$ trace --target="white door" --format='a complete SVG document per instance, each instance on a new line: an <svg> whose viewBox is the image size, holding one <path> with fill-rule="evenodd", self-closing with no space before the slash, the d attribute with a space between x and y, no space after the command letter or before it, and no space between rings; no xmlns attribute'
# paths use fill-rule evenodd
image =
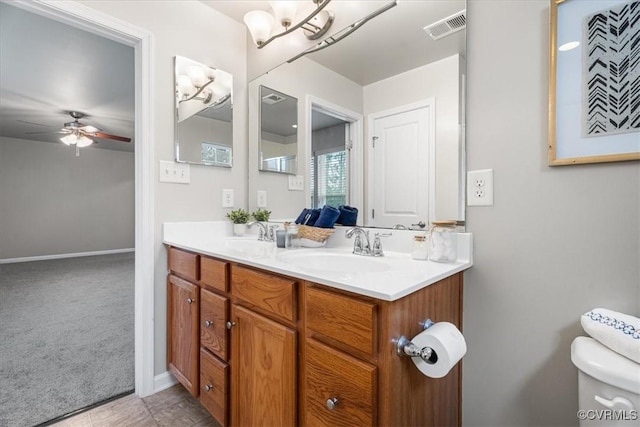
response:
<svg viewBox="0 0 640 427"><path fill-rule="evenodd" d="M369 157L370 208L368 214L369 218L368 225L379 227L392 227L399 224L409 227L418 223L429 224L433 207L434 169L434 101L431 99L424 102L380 113L370 116L370 135L372 142L372 153Z"/></svg>

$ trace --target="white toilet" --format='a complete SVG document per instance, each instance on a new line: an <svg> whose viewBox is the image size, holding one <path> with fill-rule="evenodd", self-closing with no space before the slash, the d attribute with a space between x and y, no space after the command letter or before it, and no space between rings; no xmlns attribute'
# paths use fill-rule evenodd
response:
<svg viewBox="0 0 640 427"><path fill-rule="evenodd" d="M573 342L571 348L571 359L574 365L579 369L578 376L579 410L577 415L580 420L580 426L605 426L610 427L640 425L640 365L608 348L590 337L577 337Z"/></svg>

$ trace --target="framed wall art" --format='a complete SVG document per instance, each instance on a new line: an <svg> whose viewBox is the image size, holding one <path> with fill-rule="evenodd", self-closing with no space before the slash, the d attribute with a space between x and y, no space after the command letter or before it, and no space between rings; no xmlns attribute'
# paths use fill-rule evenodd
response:
<svg viewBox="0 0 640 427"><path fill-rule="evenodd" d="M640 1L618 0L551 0L550 7L549 142L549 166L640 160Z"/></svg>

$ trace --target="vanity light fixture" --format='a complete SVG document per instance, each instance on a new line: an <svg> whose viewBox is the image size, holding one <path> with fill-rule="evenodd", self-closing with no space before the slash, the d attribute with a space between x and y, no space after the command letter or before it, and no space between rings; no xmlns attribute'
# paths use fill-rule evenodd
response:
<svg viewBox="0 0 640 427"><path fill-rule="evenodd" d="M324 10L331 0L312 0L316 8L307 16L294 25L293 24L298 7L303 2L299 1L268 1L275 16L275 18L268 12L261 10L253 10L244 15L244 21L250 32L253 40L259 50L276 39L292 32L299 28L302 28L306 37L311 40L315 40L325 34L331 26L334 20L334 13ZM285 30L270 37L274 25L276 20Z"/></svg>

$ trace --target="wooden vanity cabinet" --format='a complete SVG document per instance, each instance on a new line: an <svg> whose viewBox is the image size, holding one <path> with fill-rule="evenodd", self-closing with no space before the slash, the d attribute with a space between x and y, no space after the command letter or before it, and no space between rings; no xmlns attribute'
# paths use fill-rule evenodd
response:
<svg viewBox="0 0 640 427"><path fill-rule="evenodd" d="M458 273L395 301L384 301L169 247L168 344L169 369L215 418L221 425L248 426L276 425L281 426L434 426L438 425L457 426L461 425L461 364L456 365L444 378L432 379L421 374L410 359L396 355L395 341L402 335L411 338L421 331L420 323L426 319L451 322L462 328L462 273Z"/></svg>

